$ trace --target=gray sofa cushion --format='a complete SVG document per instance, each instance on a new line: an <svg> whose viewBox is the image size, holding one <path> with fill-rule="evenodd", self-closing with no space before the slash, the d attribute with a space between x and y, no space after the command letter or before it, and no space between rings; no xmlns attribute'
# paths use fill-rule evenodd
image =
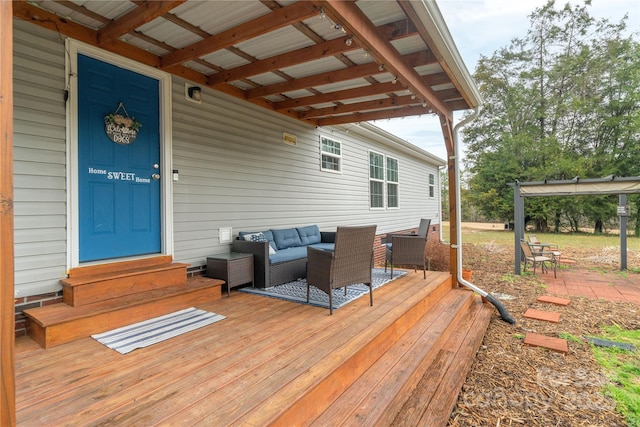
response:
<svg viewBox="0 0 640 427"><path fill-rule="evenodd" d="M307 246L299 246L285 249L279 250L274 254L269 254L269 263L273 264L300 259L307 258Z"/></svg>
<svg viewBox="0 0 640 427"><path fill-rule="evenodd" d="M289 229L282 229L272 230L274 240L276 244L278 251L289 248L303 246L298 233L294 227Z"/></svg>
<svg viewBox="0 0 640 427"><path fill-rule="evenodd" d="M296 229L299 235L302 245L309 245L321 242L321 236L319 228L316 224L304 227L300 227Z"/></svg>

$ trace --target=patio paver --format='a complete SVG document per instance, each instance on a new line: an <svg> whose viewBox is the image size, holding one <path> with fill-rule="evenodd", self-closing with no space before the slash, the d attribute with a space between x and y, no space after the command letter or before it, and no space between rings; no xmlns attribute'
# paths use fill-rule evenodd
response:
<svg viewBox="0 0 640 427"><path fill-rule="evenodd" d="M562 296L569 296L582 297L594 299L603 299L608 301L621 302L631 302L640 305L640 274L636 274L627 272L603 272L591 270L575 269L570 269L559 271L556 279L551 275L541 275L547 287L547 293Z"/></svg>

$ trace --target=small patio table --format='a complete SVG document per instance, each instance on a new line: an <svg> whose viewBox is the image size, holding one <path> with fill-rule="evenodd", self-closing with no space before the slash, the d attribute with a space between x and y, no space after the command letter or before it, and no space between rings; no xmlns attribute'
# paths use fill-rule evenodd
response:
<svg viewBox="0 0 640 427"><path fill-rule="evenodd" d="M229 252L231 253L214 255L207 257L207 269L206 273L208 277L224 280L227 284L227 292L229 298L230 296L230 288L249 283L254 287L254 275L253 254L233 252Z"/></svg>

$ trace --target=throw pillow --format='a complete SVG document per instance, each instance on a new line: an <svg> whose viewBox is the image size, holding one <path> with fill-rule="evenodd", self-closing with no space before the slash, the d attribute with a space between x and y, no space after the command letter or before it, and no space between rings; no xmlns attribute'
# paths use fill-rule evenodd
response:
<svg viewBox="0 0 640 427"><path fill-rule="evenodd" d="M244 240L248 241L259 242L266 242L268 241L265 236L262 232L257 232L259 233L246 234L243 236ZM276 253L276 252L270 244L269 245L269 254L271 255Z"/></svg>

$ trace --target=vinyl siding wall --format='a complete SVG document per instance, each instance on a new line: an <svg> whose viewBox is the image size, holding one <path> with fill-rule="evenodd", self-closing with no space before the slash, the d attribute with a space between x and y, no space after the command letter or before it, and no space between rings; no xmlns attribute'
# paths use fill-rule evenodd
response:
<svg viewBox="0 0 640 427"><path fill-rule="evenodd" d="M259 230L316 224L323 230L333 230L340 225L377 224L378 234L417 227L419 218L430 217L435 225L439 223L438 205L439 191L437 166L421 156L403 152L388 139L354 125L337 128L317 128L203 87L203 103L197 104L185 99L184 80L174 77L172 87L172 156L170 169L179 170L179 181L171 183L173 196L174 260L189 263L196 268L205 264L207 255L227 252L231 244L218 242L219 227L232 227L234 238L240 230ZM59 291L58 280L66 275L67 254L66 135L64 43L57 34L15 19L14 35L15 67L14 87L15 97L15 233L16 297ZM369 209L369 149L396 158L399 164L399 209ZM319 135L324 135L342 142L342 170L340 174L320 171ZM436 196L428 198L428 173L436 175ZM297 146L288 145L283 142L283 131L297 136Z"/></svg>
<svg viewBox="0 0 640 427"><path fill-rule="evenodd" d="M439 224L438 191L435 198L428 198L429 172L438 177L437 166L408 155L389 145L372 141L370 135L355 125L338 128L316 128L204 88L201 105L184 99L184 81L173 79L173 169L179 170L179 181L173 183L175 259L201 266L209 255L229 251L229 243L219 244L218 233L219 227L232 227L234 237L240 231L251 231L317 224L321 230L335 230L337 226L377 224L377 234L417 227L420 218L429 216L434 224ZM396 158L399 163L399 179L400 209L369 209L369 149ZM320 171L320 134L342 142L342 173ZM296 135L298 144L294 147L283 142L283 132Z"/></svg>
<svg viewBox="0 0 640 427"><path fill-rule="evenodd" d="M64 97L65 83L65 57L64 44L57 34L19 20L14 20L14 175L15 271L16 297L38 294L59 288L58 281L66 275L66 199L66 117Z"/></svg>

